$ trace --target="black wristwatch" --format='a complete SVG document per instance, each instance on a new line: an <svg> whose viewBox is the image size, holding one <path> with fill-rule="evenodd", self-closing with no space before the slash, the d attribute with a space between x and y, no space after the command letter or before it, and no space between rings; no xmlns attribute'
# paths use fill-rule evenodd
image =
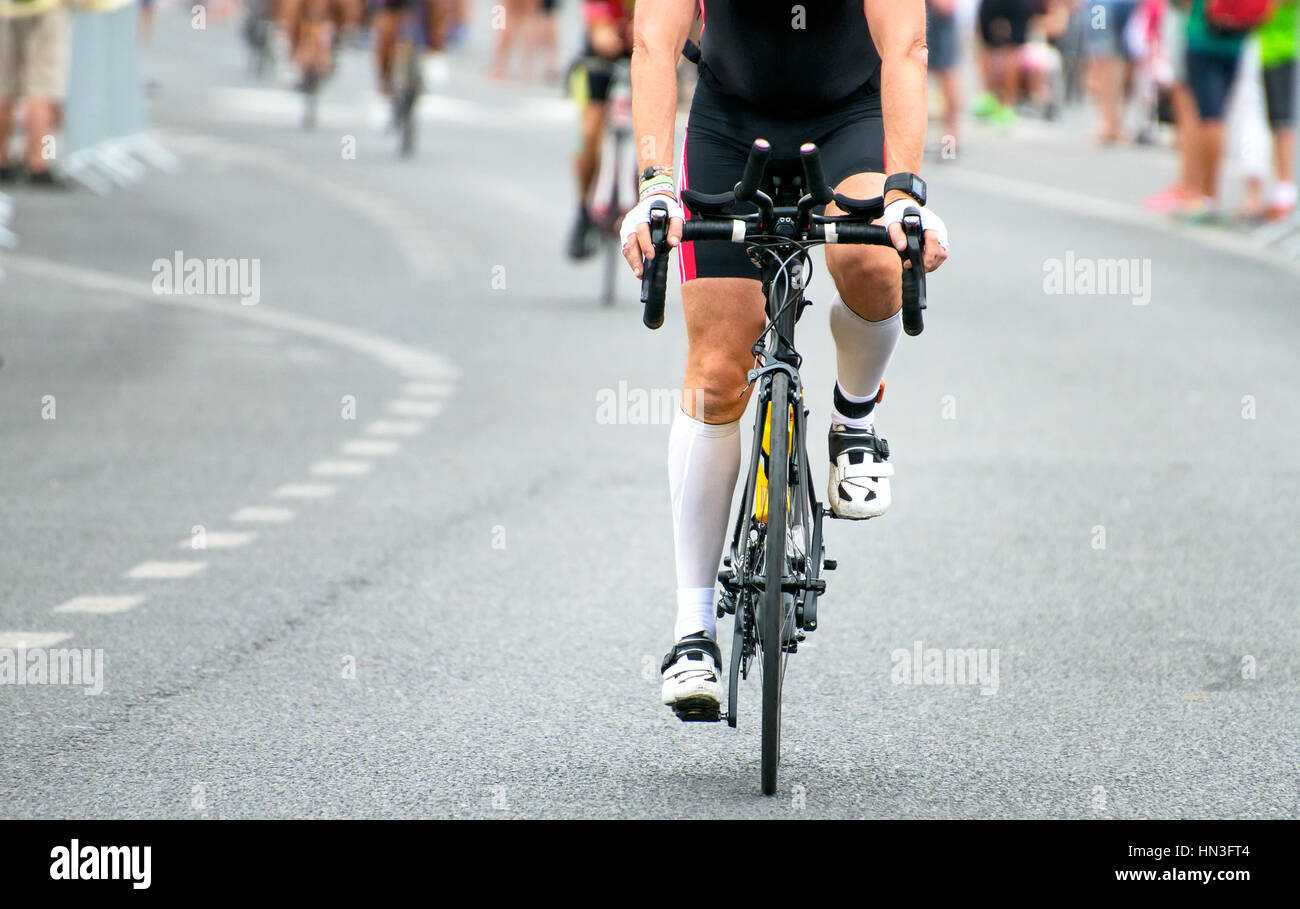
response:
<svg viewBox="0 0 1300 909"><path fill-rule="evenodd" d="M884 194L896 190L902 192L911 197L921 206L926 205L927 189L925 181L918 175L906 171L889 175L884 184Z"/></svg>

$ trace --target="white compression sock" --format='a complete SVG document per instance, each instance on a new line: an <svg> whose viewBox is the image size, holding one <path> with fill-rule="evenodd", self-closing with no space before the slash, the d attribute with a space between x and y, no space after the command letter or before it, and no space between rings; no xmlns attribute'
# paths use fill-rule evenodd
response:
<svg viewBox="0 0 1300 909"><path fill-rule="evenodd" d="M668 462L673 516L678 608L674 634L676 640L703 630L716 637L714 598L718 567L724 545L732 496L739 470L741 448L738 420L727 424L708 424L694 419L678 409L670 432Z"/></svg>
<svg viewBox="0 0 1300 909"><path fill-rule="evenodd" d="M875 398L895 347L902 333L901 312L879 322L868 321L851 310L837 294L830 308L830 325L837 356L837 376L839 391L848 402L865 403ZM853 428L865 429L873 425L873 416L852 417L842 413L837 406L832 412L832 421Z"/></svg>

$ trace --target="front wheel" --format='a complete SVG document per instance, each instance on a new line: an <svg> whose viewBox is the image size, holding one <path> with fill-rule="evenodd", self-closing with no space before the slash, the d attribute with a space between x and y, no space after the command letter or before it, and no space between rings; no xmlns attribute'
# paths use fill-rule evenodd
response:
<svg viewBox="0 0 1300 909"><path fill-rule="evenodd" d="M776 372L772 378L768 416L770 439L767 462L768 498L764 566L765 580L760 609L760 640L762 651L762 707L761 760L762 792L767 795L775 794L777 787L777 774L780 757L781 696L786 653L784 643L786 619L785 599L781 587L785 570L788 497L789 438L789 378L784 372Z"/></svg>

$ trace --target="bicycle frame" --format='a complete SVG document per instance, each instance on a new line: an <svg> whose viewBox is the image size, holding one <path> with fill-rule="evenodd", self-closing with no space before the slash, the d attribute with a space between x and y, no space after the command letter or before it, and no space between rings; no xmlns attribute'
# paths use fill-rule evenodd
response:
<svg viewBox="0 0 1300 909"><path fill-rule="evenodd" d="M749 663L755 653L753 627L756 621L761 580L753 577L763 570L753 554L762 550L763 534L758 532L755 509L758 474L771 396L772 375L779 370L788 376L792 426L789 448L790 466L790 523L800 529L803 536L796 547L803 555L803 564L794 567L806 572L806 580L795 577L786 582L784 570L782 588L792 612L791 635L783 643L788 652L795 652L803 631L815 630L822 552L822 524L825 513L814 491L806 445L807 435L800 357L793 343L796 322L810 302L804 296L803 260L807 252L796 242L779 242L766 247L760 270L768 321L761 339L754 346L757 367L749 373L758 397L751 452L745 490L735 525L727 564L731 570L718 573L725 592L718 614L732 613L744 632L739 655L733 646L733 668L739 668L739 678L748 678ZM733 696L728 700L728 723L736 726L734 687L737 672L732 673ZM777 216L794 214L794 208L775 208ZM786 293L778 292L778 282L785 275Z"/></svg>

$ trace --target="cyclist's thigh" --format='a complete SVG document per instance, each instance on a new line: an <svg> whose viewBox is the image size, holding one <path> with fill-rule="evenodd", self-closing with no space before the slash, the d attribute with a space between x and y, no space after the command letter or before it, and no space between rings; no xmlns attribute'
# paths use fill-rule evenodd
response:
<svg viewBox="0 0 1300 909"><path fill-rule="evenodd" d="M816 141L822 149L822 167L835 191L854 199L870 199L881 194L885 181L884 169L885 135L879 114L865 109L848 117L844 123ZM897 252L881 246L827 246L825 263L847 303L858 309L858 295L847 283L869 282L871 295L890 295L895 286L902 286ZM826 207L826 215L844 215L844 211L833 202ZM892 312L873 312L867 316L885 320Z"/></svg>
<svg viewBox="0 0 1300 909"><path fill-rule="evenodd" d="M686 381L702 411L691 415L710 422L725 422L738 418L744 409L747 398L745 392L747 371L753 364L752 346L765 326L764 300L759 282L748 278L696 278L682 286L683 305L688 338Z"/></svg>

